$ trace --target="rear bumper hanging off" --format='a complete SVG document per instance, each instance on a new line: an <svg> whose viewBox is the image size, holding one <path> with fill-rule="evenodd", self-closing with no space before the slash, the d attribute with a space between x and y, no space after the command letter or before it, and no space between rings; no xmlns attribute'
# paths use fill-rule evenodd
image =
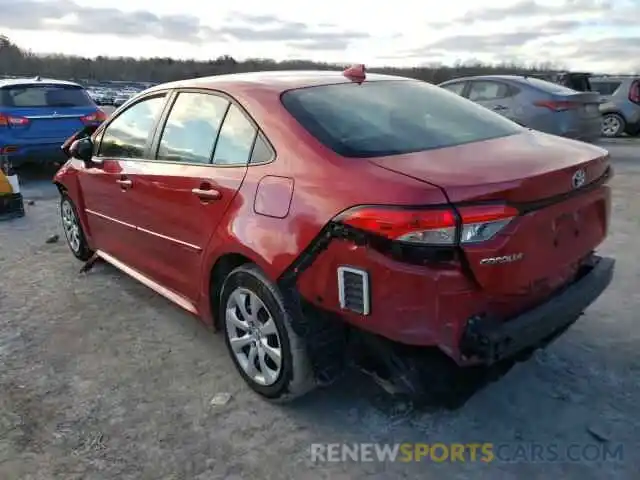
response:
<svg viewBox="0 0 640 480"><path fill-rule="evenodd" d="M589 264L585 266L577 279L562 291L543 304L512 319L504 322L485 317L475 317L469 320L461 341L461 353L470 358L474 357L488 365L512 357L529 348L534 348L551 340L560 334L576 321L583 311L601 295L611 282L614 270L615 259L593 256Z"/></svg>

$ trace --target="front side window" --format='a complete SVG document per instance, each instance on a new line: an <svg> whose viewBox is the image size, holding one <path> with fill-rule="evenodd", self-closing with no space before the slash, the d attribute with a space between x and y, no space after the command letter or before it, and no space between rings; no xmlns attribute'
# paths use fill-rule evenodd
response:
<svg viewBox="0 0 640 480"><path fill-rule="evenodd" d="M483 107L428 83L415 80L392 80L330 85L290 90L282 95L283 105L300 124L323 144L342 156L363 158L396 155L453 146L507 136L522 132L522 128L513 122Z"/></svg>
<svg viewBox="0 0 640 480"><path fill-rule="evenodd" d="M221 124L229 105L227 100L219 96L203 93L183 92L178 95L164 127L158 150L157 159L162 160L180 162L209 164L211 160L212 153Z"/></svg>
<svg viewBox="0 0 640 480"><path fill-rule="evenodd" d="M28 85L13 86L0 89L0 106L11 108L48 108L81 107L93 106L94 102L88 94L82 87L70 85L39 85L28 84Z"/></svg>
<svg viewBox="0 0 640 480"><path fill-rule="evenodd" d="M231 105L224 120L215 149L213 163L217 165L246 165L249 161L257 132L254 126L237 106Z"/></svg>
<svg viewBox="0 0 640 480"><path fill-rule="evenodd" d="M160 114L165 101L165 94L145 99L133 105L116 117L105 129L99 150L99 156L106 157L139 159L144 157L147 142Z"/></svg>

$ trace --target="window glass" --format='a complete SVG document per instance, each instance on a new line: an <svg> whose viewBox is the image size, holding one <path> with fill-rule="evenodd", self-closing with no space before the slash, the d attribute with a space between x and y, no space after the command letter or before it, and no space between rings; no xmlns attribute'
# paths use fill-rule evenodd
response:
<svg viewBox="0 0 640 480"><path fill-rule="evenodd" d="M19 86L13 86L0 89L0 106L18 108L32 108L49 107L53 108L93 106L94 102L83 88L77 86L57 85L21 85Z"/></svg>
<svg viewBox="0 0 640 480"><path fill-rule="evenodd" d="M210 163L211 157L220 126L229 103L226 99L215 95L200 93L183 92L179 94L165 124L158 150L157 158L161 160L192 163Z"/></svg>
<svg viewBox="0 0 640 480"><path fill-rule="evenodd" d="M361 158L395 155L446 147L512 135L523 131L520 126L486 108L445 91L440 87L416 80L395 80L391 81L372 81L361 84L347 83L289 90L282 97L283 105L298 122L322 143L340 155Z"/></svg>
<svg viewBox="0 0 640 480"><path fill-rule="evenodd" d="M246 165L249 160L256 135L256 130L252 124L237 106L231 105L226 116L215 148L214 159L214 164L225 165Z"/></svg>
<svg viewBox="0 0 640 480"><path fill-rule="evenodd" d="M253 164L257 164L269 162L273 158L273 153L271 148L261 133L256 137L256 139L251 156L250 163Z"/></svg>
<svg viewBox="0 0 640 480"><path fill-rule="evenodd" d="M509 90L507 85L501 83L485 81L473 81L470 86L468 99L474 101L487 101L509 97Z"/></svg>
<svg viewBox="0 0 640 480"><path fill-rule="evenodd" d="M591 81L592 89L603 95L610 95L614 94L619 87L622 82L612 82L614 81L606 82L601 82Z"/></svg>
<svg viewBox="0 0 640 480"><path fill-rule="evenodd" d="M165 101L165 95L146 99L133 105L116 117L105 129L99 151L99 156L121 158L142 158L149 135L154 127Z"/></svg>
<svg viewBox="0 0 640 480"><path fill-rule="evenodd" d="M442 87L442 88L458 95L462 95L465 86L465 82L458 82L460 83L455 83L446 85Z"/></svg>

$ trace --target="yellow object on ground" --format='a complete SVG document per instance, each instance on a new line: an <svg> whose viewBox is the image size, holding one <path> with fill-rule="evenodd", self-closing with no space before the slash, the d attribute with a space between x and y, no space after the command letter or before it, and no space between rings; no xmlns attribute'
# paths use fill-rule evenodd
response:
<svg viewBox="0 0 640 480"><path fill-rule="evenodd" d="M5 174L1 171L0 172L0 195L10 194L14 193L12 186Z"/></svg>

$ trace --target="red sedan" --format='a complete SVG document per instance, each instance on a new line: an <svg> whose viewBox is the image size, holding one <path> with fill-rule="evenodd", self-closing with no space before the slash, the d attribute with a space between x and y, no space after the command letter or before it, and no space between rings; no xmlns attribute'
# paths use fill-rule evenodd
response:
<svg viewBox="0 0 640 480"><path fill-rule="evenodd" d="M391 381L414 372L416 352L437 352L460 369L510 360L550 341L572 324L610 284L615 260L593 254L607 234L610 212L609 153L595 146L529 130L441 88L414 79L367 74L362 66L342 72L275 72L214 76L160 85L145 91L123 105L89 137L74 142L70 159L57 174L63 227L72 254L84 261L102 258L223 332L234 364L248 385L266 398L287 400L331 381L341 371L354 344L385 367Z"/></svg>

